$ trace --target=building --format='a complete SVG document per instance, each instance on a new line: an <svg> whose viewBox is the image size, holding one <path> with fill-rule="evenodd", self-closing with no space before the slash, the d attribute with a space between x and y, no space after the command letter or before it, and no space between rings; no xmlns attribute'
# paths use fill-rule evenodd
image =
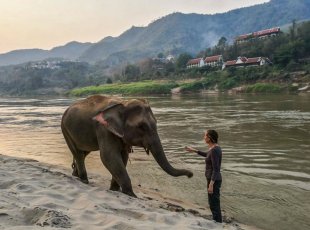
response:
<svg viewBox="0 0 310 230"><path fill-rule="evenodd" d="M62 62L58 60L48 61L50 60L42 60L44 61L31 62L27 67L27 68L34 69L58 69L60 68L59 64Z"/></svg>
<svg viewBox="0 0 310 230"><path fill-rule="evenodd" d="M223 64L223 59L222 55L217 55L213 56L207 57L204 59L202 58L190 59L187 64L187 68L194 68L206 66L215 67L224 65Z"/></svg>
<svg viewBox="0 0 310 230"><path fill-rule="evenodd" d="M187 62L186 67L189 68L193 68L200 67L204 66L204 59L202 58L198 58L194 59L191 59Z"/></svg>
<svg viewBox="0 0 310 230"><path fill-rule="evenodd" d="M257 57L249 58L243 57L239 57L235 60L231 60L227 61L223 64L222 69L228 68L231 67L239 67L256 66L260 66L272 64L272 63L268 58L264 57Z"/></svg>
<svg viewBox="0 0 310 230"><path fill-rule="evenodd" d="M163 63L167 63L171 62L174 63L175 59L175 57L174 56L170 54L171 55L169 55L166 57L156 57L151 59L154 61L155 61Z"/></svg>
<svg viewBox="0 0 310 230"><path fill-rule="evenodd" d="M205 66L209 66L213 67L222 66L223 64L223 59L222 55L216 55L214 56L206 57L204 60L204 64Z"/></svg>
<svg viewBox="0 0 310 230"><path fill-rule="evenodd" d="M166 58L167 61L170 62L175 62L175 57L173 55L169 54Z"/></svg>
<svg viewBox="0 0 310 230"><path fill-rule="evenodd" d="M238 44L240 44L248 41L252 39L264 39L270 37L277 36L280 32L280 28L278 27L274 27L276 28L272 28L259 31L246 34L237 36L235 39L235 42Z"/></svg>

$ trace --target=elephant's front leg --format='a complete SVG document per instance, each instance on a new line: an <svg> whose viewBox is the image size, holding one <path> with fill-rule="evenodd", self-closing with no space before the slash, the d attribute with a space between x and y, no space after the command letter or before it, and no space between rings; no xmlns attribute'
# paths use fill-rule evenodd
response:
<svg viewBox="0 0 310 230"><path fill-rule="evenodd" d="M113 179L112 180L111 187L113 186L114 189L117 188L117 185L121 187L122 192L130 196L137 197L134 193L132 187L131 181L127 172L126 167L126 166L123 161L122 152L122 146L120 145L111 146L111 141L110 143L109 141L110 145L108 148L101 148L100 151L100 156L102 161L105 166L109 171L111 174ZM128 155L127 158L126 163L128 159Z"/></svg>
<svg viewBox="0 0 310 230"><path fill-rule="evenodd" d="M127 164L129 157L129 153L126 147L125 146L121 154L123 163L125 166L126 168ZM115 191L120 191L120 185L119 185L114 177L113 176L111 182L110 186L110 190Z"/></svg>

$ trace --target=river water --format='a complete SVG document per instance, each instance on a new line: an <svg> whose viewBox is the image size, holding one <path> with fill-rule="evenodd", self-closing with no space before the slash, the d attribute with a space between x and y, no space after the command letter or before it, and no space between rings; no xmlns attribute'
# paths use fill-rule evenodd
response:
<svg viewBox="0 0 310 230"><path fill-rule="evenodd" d="M227 216L231 216L238 221L264 229L310 229L310 94L292 95L224 95L210 95L147 97L158 122L158 131L168 159L174 166L191 169L194 173L193 179L170 177L161 170L153 158L145 154L142 149L136 148L133 153L128 168L134 187L138 186L146 189L154 189L164 195L177 199L185 200L207 208L206 181L204 177L204 159L194 154L185 152L184 145L193 146L202 150L206 150L206 146L203 140L203 132L207 129L216 129L220 136L219 140L223 151L223 165L222 208ZM62 114L69 105L77 99L65 98L0 98L0 153L12 156L31 158L47 163L70 168L72 158L61 133L60 122ZM104 183L108 184L110 176L101 164L97 153L89 155L86 161L86 166L91 175L101 175Z"/></svg>

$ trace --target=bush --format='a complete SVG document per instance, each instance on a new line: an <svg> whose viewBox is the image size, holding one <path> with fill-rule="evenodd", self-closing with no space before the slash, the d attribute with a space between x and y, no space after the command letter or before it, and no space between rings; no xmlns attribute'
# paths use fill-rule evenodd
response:
<svg viewBox="0 0 310 230"><path fill-rule="evenodd" d="M218 86L220 90L221 89L223 90L230 89L237 86L238 85L237 81L233 78L226 78L226 79L220 82Z"/></svg>
<svg viewBox="0 0 310 230"><path fill-rule="evenodd" d="M275 93L282 92L284 89L285 88L275 84L261 83L256 83L256 84L248 86L246 89L246 92L251 93Z"/></svg>

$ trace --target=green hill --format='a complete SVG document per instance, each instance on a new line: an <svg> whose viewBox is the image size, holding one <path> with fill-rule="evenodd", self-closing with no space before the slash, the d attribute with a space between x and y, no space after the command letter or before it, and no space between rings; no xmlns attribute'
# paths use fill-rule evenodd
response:
<svg viewBox="0 0 310 230"><path fill-rule="evenodd" d="M15 64L19 64L24 62L42 60L48 58L62 58L74 60L79 60L91 63L100 62L105 66L113 66L123 63L133 63L143 58L156 56L159 53L177 55L184 52L195 54L199 51L215 45L222 36L226 37L231 42L237 35L288 24L295 20L299 21L301 20L310 19L310 0L272 0L266 3L238 9L223 13L210 15L206 14L190 14L174 13L161 18L151 23L145 27L132 27L117 37L107 37L95 44L87 43L79 43L73 42L63 46L57 47L51 50L41 50L37 49L27 50L17 50L4 54L0 54L0 66Z"/></svg>
<svg viewBox="0 0 310 230"><path fill-rule="evenodd" d="M310 19L310 0L271 0L270 2L249 7L234 10L224 13L211 15L191 14L174 13L157 20L146 27L133 27L119 36L120 37L104 39L91 47L83 53L80 59L84 61L91 62L103 61L107 65L115 65L124 62L133 62L145 57L150 57L155 56L159 53L179 55L182 52L188 52L194 54L203 49L215 45L220 37L225 36L230 42L238 35L268 28L275 27L290 23L294 20Z"/></svg>

